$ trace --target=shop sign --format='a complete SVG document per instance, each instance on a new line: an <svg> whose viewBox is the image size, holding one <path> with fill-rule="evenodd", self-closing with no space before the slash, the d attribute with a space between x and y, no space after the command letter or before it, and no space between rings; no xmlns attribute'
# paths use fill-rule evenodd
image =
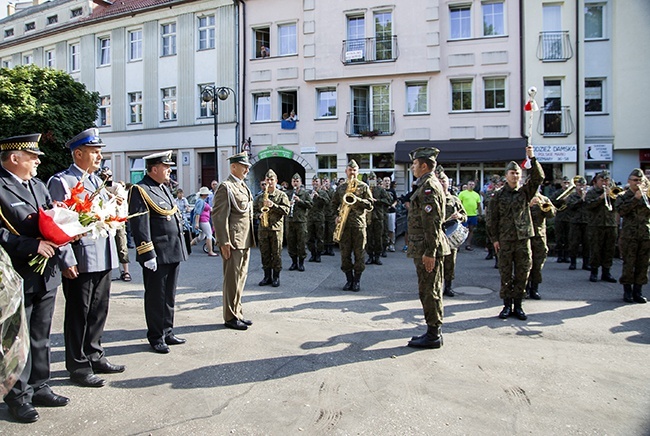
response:
<svg viewBox="0 0 650 436"><path fill-rule="evenodd" d="M286 149L281 146L269 146L258 154L259 160L274 157L280 157L290 159L292 159L294 154L293 151Z"/></svg>
<svg viewBox="0 0 650 436"><path fill-rule="evenodd" d="M535 157L539 163L575 163L577 160L577 145L533 145Z"/></svg>
<svg viewBox="0 0 650 436"><path fill-rule="evenodd" d="M608 162L613 160L613 144L585 144L585 161L603 161Z"/></svg>

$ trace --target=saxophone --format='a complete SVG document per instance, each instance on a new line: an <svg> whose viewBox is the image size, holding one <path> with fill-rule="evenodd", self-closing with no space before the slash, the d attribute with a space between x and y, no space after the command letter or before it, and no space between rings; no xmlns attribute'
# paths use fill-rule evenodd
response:
<svg viewBox="0 0 650 436"><path fill-rule="evenodd" d="M358 181L356 177L351 176L347 182L348 184L339 209L338 221L333 234L333 238L334 242L340 242L345 224L347 220L351 206L357 201L357 197L355 193Z"/></svg>
<svg viewBox="0 0 650 436"><path fill-rule="evenodd" d="M260 222L261 226L265 228L269 226L269 219L268 214L270 210L270 208L266 206L266 202L268 199L268 183L265 187L265 190L263 196L263 202L262 200L263 205L260 210L261 212L260 218Z"/></svg>

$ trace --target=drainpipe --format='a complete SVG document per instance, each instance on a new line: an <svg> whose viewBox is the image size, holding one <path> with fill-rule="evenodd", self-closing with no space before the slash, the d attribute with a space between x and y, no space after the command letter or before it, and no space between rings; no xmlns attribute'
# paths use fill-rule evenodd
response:
<svg viewBox="0 0 650 436"><path fill-rule="evenodd" d="M237 124L236 137L238 152L241 152L242 144L241 137L246 138L245 130L246 126L245 120L247 112L246 107L247 96L246 87L246 74L247 62L245 61L246 51L246 5L244 0L233 0L236 10L237 19L235 27L236 55L237 72L236 83L236 88L240 94L238 97L241 104L240 116L241 122L241 135L240 137L239 120L236 120ZM241 51L242 45L244 49L242 54ZM241 45L240 42L240 32L241 34ZM240 12L240 4L241 6L241 15ZM243 32L239 31L244 28Z"/></svg>
<svg viewBox="0 0 650 436"><path fill-rule="evenodd" d="M526 95L525 76L524 77L525 70L524 65L525 53L524 26L524 0L519 0L519 30L520 52L520 98L518 101L519 108L521 108L521 102L525 100L522 98ZM526 116L522 117L520 111L520 134L522 138L526 138Z"/></svg>
<svg viewBox="0 0 650 436"><path fill-rule="evenodd" d="M577 161L576 174L582 174L584 177L584 159L580 151L581 150L580 141L581 143L580 128L580 123L582 108L580 101L580 91L581 87L580 72L580 54L579 50L580 38L580 13L581 9L580 5L582 2L578 1L576 4L576 48L575 52L576 56L576 131L576 141Z"/></svg>

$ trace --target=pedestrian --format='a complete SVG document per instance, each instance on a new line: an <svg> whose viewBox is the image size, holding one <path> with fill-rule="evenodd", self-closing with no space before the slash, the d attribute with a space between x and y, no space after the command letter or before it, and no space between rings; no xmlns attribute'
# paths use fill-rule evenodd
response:
<svg viewBox="0 0 650 436"><path fill-rule="evenodd" d="M475 182L473 180L469 180L466 185L463 185L463 190L458 196L467 214L467 220L463 225L468 228L469 232L466 242L466 250L472 251L473 249L472 245L474 229L475 229L478 223L478 216L480 212L481 200L480 195L474 190L475 186Z"/></svg>
<svg viewBox="0 0 650 436"><path fill-rule="evenodd" d="M184 195L184 190L179 188L176 192L176 204L183 217L184 221L189 222L192 208L187 199Z"/></svg>
<svg viewBox="0 0 650 436"><path fill-rule="evenodd" d="M112 269L118 267L117 245L114 237L102 237L94 239L90 236L84 236L80 241L72 244L74 259L62 265L63 291L66 301L65 307L64 328L66 367L73 382L84 387L103 387L106 381L95 374L122 373L126 366L112 364L107 359L101 341L108 313L112 274ZM105 145L101 139L97 128L88 128L65 143L72 155L73 164L67 169L52 176L48 182L48 188L54 201L63 201L71 198L71 189L82 181L84 190L80 197L84 199L97 194L104 200L108 200L110 195L104 187L104 181L94 173L101 167L102 149Z"/></svg>
<svg viewBox="0 0 650 436"><path fill-rule="evenodd" d="M307 212L313 205L310 195L302 185L302 180L299 174L293 174L291 182L293 189L287 193L290 203L290 209L287 218L287 246L288 252L292 260L289 271L297 270L301 272L305 270L304 265L304 260L306 256L307 224Z"/></svg>
<svg viewBox="0 0 650 436"><path fill-rule="evenodd" d="M183 223L181 214L169 189L165 184L170 178L171 166L176 164L172 159L172 151L166 151L144 156L146 174L140 182L132 186L129 198L129 211L131 227L136 247L136 260L142 266L144 286L144 305L147 328L147 339L153 351L163 354L170 353L169 345L185 344L186 340L175 335L173 331L176 289L181 262L187 260L187 251L183 234Z"/></svg>
<svg viewBox="0 0 650 436"><path fill-rule="evenodd" d="M592 188L585 194L585 203L588 215L588 233L590 244L590 263L591 273L589 278L590 282L597 282L599 269L602 266L601 280L611 283L616 283L616 279L611 274L610 270L612 265L616 246L617 232L616 212L612 206L614 201L611 197L610 180L610 173L605 170L595 175Z"/></svg>
<svg viewBox="0 0 650 436"><path fill-rule="evenodd" d="M441 329L443 322L443 279L444 257L451 253L443 228L445 217L445 193L434 173L439 149L432 147L421 147L412 151L410 157L412 161L411 170L416 180L415 184L417 188L410 198L410 207L408 217L408 231L409 235L407 256L413 259L417 276L419 297L422 305L427 328L426 334L412 337L408 344L409 347L435 349L439 348L444 344Z"/></svg>
<svg viewBox="0 0 650 436"><path fill-rule="evenodd" d="M191 241L190 245L193 246L204 240L208 251L208 255L216 257L219 254L213 251L213 231L210 218L212 208L207 200L210 194L210 190L206 187L201 187L197 195L197 200L195 204L193 216L194 216L193 228L199 232L197 237L196 237Z"/></svg>
<svg viewBox="0 0 650 436"><path fill-rule="evenodd" d="M517 163L512 161L505 167L506 183L502 189L498 190L490 204L490 217L488 225L488 232L498 258L499 271L501 279L500 296L503 300L504 306L498 317L504 320L514 314L520 321L528 318L523 310L522 301L525 296L527 279L532 265L532 258L530 240L534 235L534 231L529 204L544 178L542 167L534 156L533 146L528 145L526 149L526 154L531 163L530 178L520 187L521 169Z"/></svg>
<svg viewBox="0 0 650 436"><path fill-rule="evenodd" d="M312 179L312 189L309 195L312 202L312 206L307 213L307 234L308 238L307 245L310 252L309 262L321 263L321 255L324 251L324 238L326 214L326 210L329 209L330 201L329 191L322 188L320 178L315 174Z"/></svg>
<svg viewBox="0 0 650 436"><path fill-rule="evenodd" d="M366 229L367 235L367 246L366 251L369 258L365 261L366 265L372 264L381 265L383 264L380 257L384 249L384 235L385 215L387 210L391 203L391 197L377 181L377 177L373 171L368 174L368 183L373 199L373 209L367 216L367 225Z"/></svg>
<svg viewBox="0 0 650 436"><path fill-rule="evenodd" d="M252 194L245 182L245 178L251 167L246 151L229 157L230 167L230 176L220 184L215 195L214 206L212 212L212 219L215 224L215 231L222 255L223 277L223 316L226 327L239 330L246 330L253 322L244 318L241 300L248 273L250 248L256 245L253 228L253 199Z"/></svg>
<svg viewBox="0 0 650 436"><path fill-rule="evenodd" d="M280 273L282 269L282 243L283 239L284 219L289 212L289 200L286 194L278 188L276 173L270 168L265 175L265 190L256 197L254 205L254 213L258 218L260 222L258 229L258 243L264 275L263 280L259 282L258 286L265 286L270 284L274 287L280 287Z"/></svg>
<svg viewBox="0 0 650 436"><path fill-rule="evenodd" d="M554 206L550 199L539 192L538 191L529 203L531 216L534 230L534 235L531 239L531 269L527 285L527 294L529 298L537 300L541 299L539 292L539 286L542 282L542 270L546 261L548 252L546 233L546 221L555 215L556 211Z"/></svg>
<svg viewBox="0 0 650 436"><path fill-rule="evenodd" d="M466 221L467 217L466 213L459 199L449 191L449 177L442 171L436 174L441 185L445 197L445 225L451 225L455 221L461 224ZM450 254L444 256L444 265L443 269L444 285L443 295L449 297L453 297L457 294L452 290L452 283L455 278L455 269L456 265L457 249L450 246Z"/></svg>

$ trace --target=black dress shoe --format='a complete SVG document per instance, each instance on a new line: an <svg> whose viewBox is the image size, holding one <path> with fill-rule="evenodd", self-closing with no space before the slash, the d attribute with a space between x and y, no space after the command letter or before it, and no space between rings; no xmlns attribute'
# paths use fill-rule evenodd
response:
<svg viewBox="0 0 650 436"><path fill-rule="evenodd" d="M238 320L248 326L252 326L253 322L251 320L245 319L241 318L243 319Z"/></svg>
<svg viewBox="0 0 650 436"><path fill-rule="evenodd" d="M48 390L47 392L43 393L39 392L33 395L32 400L32 404L37 406L48 407L60 407L65 406L70 403L70 399L66 397L58 395Z"/></svg>
<svg viewBox="0 0 650 436"><path fill-rule="evenodd" d="M247 330L248 326L244 323L238 319L235 318L231 320L224 323L225 326L232 329L239 330Z"/></svg>
<svg viewBox="0 0 650 436"><path fill-rule="evenodd" d="M9 411L13 418L17 421L23 423L31 423L35 422L40 418L38 413L31 403L25 403L18 406L9 406Z"/></svg>
<svg viewBox="0 0 650 436"><path fill-rule="evenodd" d="M80 386L85 387L103 387L105 384L105 380L101 378L94 374L71 374L70 379L75 383Z"/></svg>
<svg viewBox="0 0 650 436"><path fill-rule="evenodd" d="M170 352L170 350L166 343L158 343L156 344L151 344L152 349L156 352L162 354L166 354Z"/></svg>
<svg viewBox="0 0 650 436"><path fill-rule="evenodd" d="M177 345L186 343L186 339L178 337L173 334L171 334L165 337L165 343L168 345Z"/></svg>
<svg viewBox="0 0 650 436"><path fill-rule="evenodd" d="M125 371L125 365L114 365L107 361L102 363L98 362L92 365L94 373L108 374L115 373L121 373Z"/></svg>

